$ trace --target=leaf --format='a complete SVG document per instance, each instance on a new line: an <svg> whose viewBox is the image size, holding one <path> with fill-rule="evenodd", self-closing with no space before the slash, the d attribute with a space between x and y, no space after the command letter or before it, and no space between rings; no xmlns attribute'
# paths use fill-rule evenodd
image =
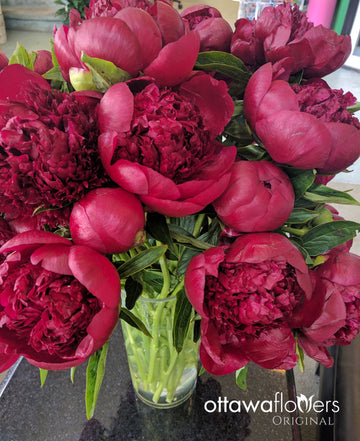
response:
<svg viewBox="0 0 360 441"><path fill-rule="evenodd" d="M180 227L176 225L170 224L169 226L171 237L176 241L180 243L189 248L197 250L206 250L213 247L211 244L207 243L195 238Z"/></svg>
<svg viewBox="0 0 360 441"><path fill-rule="evenodd" d="M198 342L201 336L201 320L199 320L195 319L194 323L194 327L193 338L194 343Z"/></svg>
<svg viewBox="0 0 360 441"><path fill-rule="evenodd" d="M105 345L89 358L86 374L86 389L85 396L86 410L87 418L89 419L93 417L98 396L105 372L106 361L108 350L108 341Z"/></svg>
<svg viewBox="0 0 360 441"><path fill-rule="evenodd" d="M282 167L289 177L293 186L295 194L295 198L296 200L302 197L306 191L310 188L314 181L316 176L316 172L312 169L308 170L302 170L296 169L292 167Z"/></svg>
<svg viewBox="0 0 360 441"><path fill-rule="evenodd" d="M157 272L148 270L145 270L141 272L142 277L142 281L144 288L144 290L148 293L146 294L152 295L154 294L155 296L161 292L164 282L163 276L161 272Z"/></svg>
<svg viewBox="0 0 360 441"><path fill-rule="evenodd" d="M135 305L137 299L141 296L143 289L142 284L130 277L126 280L125 285L126 297L125 304L127 309L131 310Z"/></svg>
<svg viewBox="0 0 360 441"><path fill-rule="evenodd" d="M70 378L72 383L74 383L75 369L77 368L74 366L75 367L71 367L70 372Z"/></svg>
<svg viewBox="0 0 360 441"><path fill-rule="evenodd" d="M118 67L113 63L109 61L91 57L82 52L81 60L87 67L90 71L92 75L93 82L98 92L104 93L113 85L117 83L126 81L131 79L131 75L127 72L123 70Z"/></svg>
<svg viewBox="0 0 360 441"><path fill-rule="evenodd" d="M349 221L338 220L336 221L330 222L319 225L313 228L302 237L302 246L306 249L310 256L316 256L320 254L323 254L335 247L342 244L355 237L357 232L360 228L360 224L355 222Z"/></svg>
<svg viewBox="0 0 360 441"><path fill-rule="evenodd" d="M319 216L319 213L312 210L310 210L303 208L294 208L288 219L287 219L285 223L288 224L303 224L308 222Z"/></svg>
<svg viewBox="0 0 360 441"><path fill-rule="evenodd" d="M15 50L9 60L9 65L12 64L19 64L28 68L32 70L34 70L34 66L30 55L24 47L19 43L18 42Z"/></svg>
<svg viewBox="0 0 360 441"><path fill-rule="evenodd" d="M184 275L188 266L188 265L192 258L201 253L203 252L200 250L195 250L187 248L188 249L185 249L179 261L177 266L177 270L176 274L179 276Z"/></svg>
<svg viewBox="0 0 360 441"><path fill-rule="evenodd" d="M244 63L238 58L229 53L218 51L210 51L206 52L199 53L197 60L195 64L195 69L208 70L216 72L227 76L234 79L243 86L243 89L245 89L246 85L249 80L251 75L247 69Z"/></svg>
<svg viewBox="0 0 360 441"><path fill-rule="evenodd" d="M153 247L141 252L118 267L118 272L121 278L126 278L140 271L158 261L159 258L164 255L167 249L167 245L162 245Z"/></svg>
<svg viewBox="0 0 360 441"><path fill-rule="evenodd" d="M246 390L247 388L247 377L248 367L247 365L243 367L236 371L236 382L237 386L243 390Z"/></svg>
<svg viewBox="0 0 360 441"><path fill-rule="evenodd" d="M259 161L264 159L268 155L265 149L264 149L258 145L254 144L248 144L248 145L237 147L237 151L238 155L245 159L252 161Z"/></svg>
<svg viewBox="0 0 360 441"><path fill-rule="evenodd" d="M43 387L45 383L48 373L48 370L47 370L40 368L39 367L40 375L41 387Z"/></svg>
<svg viewBox="0 0 360 441"><path fill-rule="evenodd" d="M171 252L176 255L176 251L170 233L168 225L165 216L158 213L147 213L146 229L153 238L164 243L168 245Z"/></svg>
<svg viewBox="0 0 360 441"><path fill-rule="evenodd" d="M205 368L201 365L198 375L198 376L202 376L201 375L207 372Z"/></svg>
<svg viewBox="0 0 360 441"><path fill-rule="evenodd" d="M336 190L331 188L324 185L314 185L304 194L304 198L313 202L322 203L334 203L350 205L360 205L360 203L357 201L350 195L346 192Z"/></svg>
<svg viewBox="0 0 360 441"><path fill-rule="evenodd" d="M122 307L120 313L119 317L122 321L123 320L131 326L137 329L142 332L147 336L151 338L152 338L151 334L150 333L147 329L144 323L130 311Z"/></svg>
<svg viewBox="0 0 360 441"><path fill-rule="evenodd" d="M173 331L172 329L173 340L173 344L179 354L183 347L184 342L189 329L191 317L193 313L193 308L186 295L184 288L177 293L177 297L174 314Z"/></svg>

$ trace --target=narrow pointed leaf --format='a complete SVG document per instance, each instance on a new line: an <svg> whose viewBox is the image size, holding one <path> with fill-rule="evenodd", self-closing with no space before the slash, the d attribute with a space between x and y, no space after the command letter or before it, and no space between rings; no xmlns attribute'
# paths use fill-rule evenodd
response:
<svg viewBox="0 0 360 441"><path fill-rule="evenodd" d="M43 387L45 383L47 376L48 372L49 371L41 368L39 368L40 374L41 387Z"/></svg>
<svg viewBox="0 0 360 441"><path fill-rule="evenodd" d="M147 336L151 338L152 338L151 334L150 333L143 322L130 311L122 307L120 313L119 317L122 321L123 320L131 326L137 329L142 332Z"/></svg>
<svg viewBox="0 0 360 441"><path fill-rule="evenodd" d="M87 418L89 419L93 417L98 396L105 372L106 361L108 350L108 341L104 346L89 358L86 375L86 388L85 397Z"/></svg>
<svg viewBox="0 0 360 441"><path fill-rule="evenodd" d="M323 185L314 185L305 192L304 197L305 198L313 202L322 203L334 203L350 205L360 205L360 203L353 198L348 192L339 191Z"/></svg>
<svg viewBox="0 0 360 441"><path fill-rule="evenodd" d="M19 64L28 68L29 69L34 70L34 65L32 59L30 55L24 47L19 43L18 42L15 50L9 60L9 65L12 64Z"/></svg>
<svg viewBox="0 0 360 441"><path fill-rule="evenodd" d="M126 297L125 304L127 309L131 310L135 305L137 299L141 296L143 289L142 284L130 277L126 280L125 285Z"/></svg>
<svg viewBox="0 0 360 441"><path fill-rule="evenodd" d="M247 388L247 377L248 367L247 365L242 368L236 371L236 382L237 386L243 390L246 390Z"/></svg>
<svg viewBox="0 0 360 441"><path fill-rule="evenodd" d="M193 314L193 309L185 293L185 289L183 289L177 294L177 298L174 315L173 332L173 344L179 354L183 347L184 342L189 328L191 318Z"/></svg>
<svg viewBox="0 0 360 441"><path fill-rule="evenodd" d="M172 253L177 254L172 240L167 222L165 216L157 213L148 213L147 218L146 225L146 229L153 238L162 242L168 245L169 249Z"/></svg>
<svg viewBox="0 0 360 441"><path fill-rule="evenodd" d="M138 254L124 263L118 268L118 272L121 278L126 278L150 266L159 260L160 257L164 255L168 247L165 245L158 246L152 247Z"/></svg>

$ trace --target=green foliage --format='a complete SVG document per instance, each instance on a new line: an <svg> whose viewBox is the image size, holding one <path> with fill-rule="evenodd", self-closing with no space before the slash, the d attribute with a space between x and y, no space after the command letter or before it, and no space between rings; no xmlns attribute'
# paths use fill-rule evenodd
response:
<svg viewBox="0 0 360 441"><path fill-rule="evenodd" d="M61 20L62 20L64 24L69 24L69 13L71 9L75 9L80 12L81 17L85 19L85 7L89 7L90 0L55 0L55 3L61 7L56 11L56 16L59 16Z"/></svg>

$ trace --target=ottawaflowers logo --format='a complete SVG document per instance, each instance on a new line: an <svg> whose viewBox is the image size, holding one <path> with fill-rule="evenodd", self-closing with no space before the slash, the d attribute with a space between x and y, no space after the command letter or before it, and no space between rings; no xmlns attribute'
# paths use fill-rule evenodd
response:
<svg viewBox="0 0 360 441"><path fill-rule="evenodd" d="M250 412L260 412L272 414L272 423L275 425L334 425L334 417L324 416L323 415L335 414L340 411L339 402L335 400L333 401L327 401L315 400L313 395L308 398L304 394L297 395L296 400L285 400L282 392L276 392L273 400L259 400L255 401L235 400L230 400L226 397L219 397L217 401L209 400L205 402L204 407L205 411L209 413L220 412L226 412L239 413L243 411Z"/></svg>

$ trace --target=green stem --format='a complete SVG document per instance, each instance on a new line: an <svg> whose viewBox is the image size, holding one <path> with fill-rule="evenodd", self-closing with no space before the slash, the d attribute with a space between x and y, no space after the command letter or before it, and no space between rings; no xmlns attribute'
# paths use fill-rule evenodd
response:
<svg viewBox="0 0 360 441"><path fill-rule="evenodd" d="M161 321L162 312L165 306L165 302L158 305L154 315L152 335L153 337L150 347L150 356L149 367L148 382L150 385L153 381L155 371L156 357L158 349L159 335L159 329ZM170 275L165 257L163 255L159 260L160 265L163 276L163 286L158 299L165 299L168 295L170 290L171 282ZM157 241L157 245L161 244Z"/></svg>
<svg viewBox="0 0 360 441"><path fill-rule="evenodd" d="M309 230L308 228L303 228L301 229L289 227L284 226L280 228L282 231L290 233L295 235L301 237L306 234Z"/></svg>
<svg viewBox="0 0 360 441"><path fill-rule="evenodd" d="M202 214L198 215L194 228L193 233L193 235L195 238L198 237L198 236L200 232L201 226L205 217L205 214Z"/></svg>

